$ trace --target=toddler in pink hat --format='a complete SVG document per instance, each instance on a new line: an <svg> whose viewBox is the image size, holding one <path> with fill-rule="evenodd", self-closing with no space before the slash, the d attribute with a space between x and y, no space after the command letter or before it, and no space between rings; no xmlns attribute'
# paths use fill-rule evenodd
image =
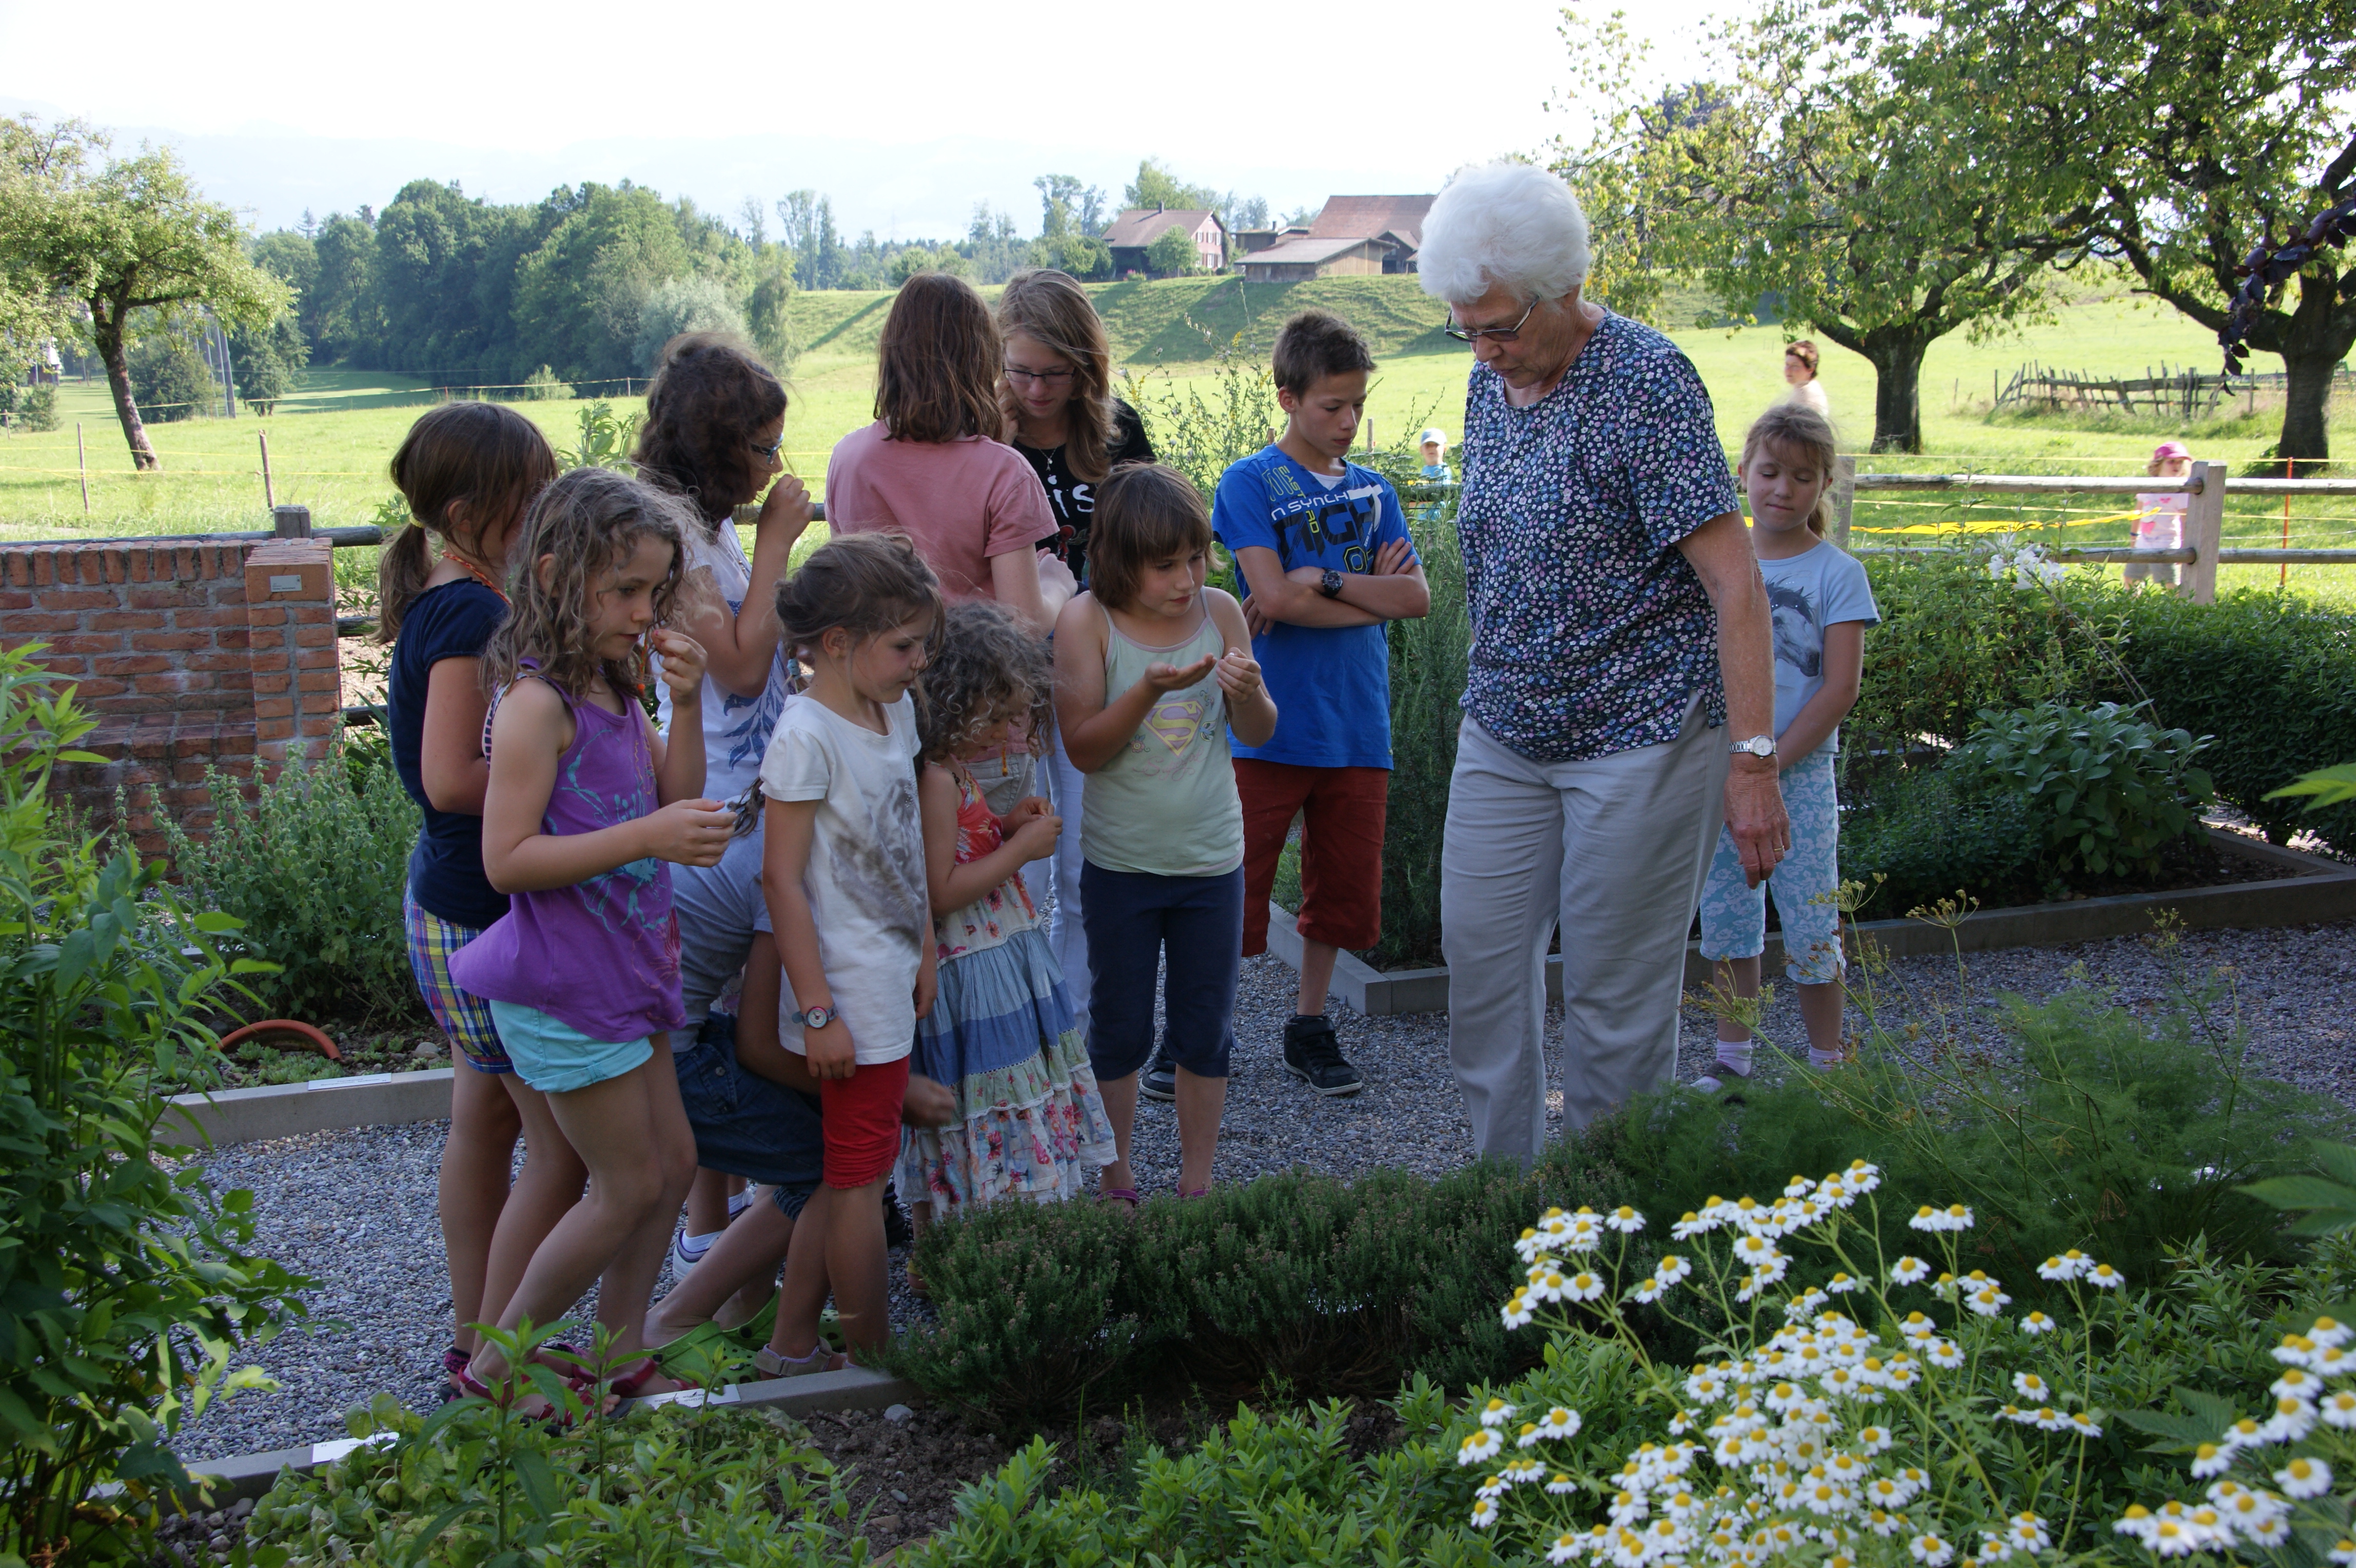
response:
<svg viewBox="0 0 2356 1568"><path fill-rule="evenodd" d="M2180 489L2155 492L2137 492L2135 498L2139 510L2133 522L2132 547L2140 551L2180 548L2188 495ZM2155 450L2147 472L2152 477L2179 481L2189 475L2192 459L2188 447L2179 441L2164 441ZM2125 565L2122 577L2126 583L2149 582L2174 585L2179 578L2179 567L2173 563L2135 564Z"/></svg>

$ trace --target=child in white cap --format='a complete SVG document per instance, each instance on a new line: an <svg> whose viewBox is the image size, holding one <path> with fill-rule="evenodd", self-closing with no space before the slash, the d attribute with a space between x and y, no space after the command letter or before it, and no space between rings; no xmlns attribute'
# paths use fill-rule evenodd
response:
<svg viewBox="0 0 2356 1568"><path fill-rule="evenodd" d="M2177 549L2182 546L2184 519L2190 497L2180 489L2136 493L2138 512L2133 522L2132 547L2140 550ZM2192 459L2188 448L2181 442L2165 441L2156 448L2147 474L2179 482L2189 475ZM2127 583L2148 582L2174 585L2179 580L2178 566L2171 563L2133 563L2123 567L2123 580Z"/></svg>
<svg viewBox="0 0 2356 1568"><path fill-rule="evenodd" d="M1445 460L1446 436L1438 426L1423 428L1419 438L1423 460L1421 478L1427 483L1444 484L1452 480L1451 469ZM1441 511L1440 505L1435 500L1419 509L1419 521L1438 521Z"/></svg>

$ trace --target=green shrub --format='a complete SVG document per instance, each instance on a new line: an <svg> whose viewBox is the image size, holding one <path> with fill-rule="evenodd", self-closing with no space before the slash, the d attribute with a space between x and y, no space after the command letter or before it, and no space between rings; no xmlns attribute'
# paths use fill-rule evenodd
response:
<svg viewBox="0 0 2356 1568"><path fill-rule="evenodd" d="M851 1560L841 1527L850 1513L830 1462L808 1444L806 1432L787 1418L713 1406L690 1410L674 1403L556 1427L501 1412L481 1399L458 1402L421 1418L385 1395L348 1419L353 1436L375 1440L305 1477L285 1472L247 1521L255 1563L432 1563L459 1568L524 1563L635 1564L706 1563L772 1568L813 1568Z"/></svg>
<svg viewBox="0 0 2356 1568"><path fill-rule="evenodd" d="M194 340L175 329L150 334L130 351L127 367L134 398L144 419L161 424L202 417L215 412L220 391L204 357Z"/></svg>
<svg viewBox="0 0 2356 1568"><path fill-rule="evenodd" d="M1974 791L1942 768L1886 769L1842 820L1838 853L1841 877L1864 883L1871 902L1860 914L1867 918L1896 918L1965 889L1986 903L2009 902L2015 894L2034 894L2040 843L2025 798L2015 790Z"/></svg>
<svg viewBox="0 0 2356 1568"><path fill-rule="evenodd" d="M42 385L27 389L20 402L16 419L21 428L31 433L55 432L59 426L55 385Z"/></svg>
<svg viewBox="0 0 2356 1568"><path fill-rule="evenodd" d="M527 376L522 385L524 399L538 401L565 400L573 397L573 390L570 383L558 378L548 365L542 364Z"/></svg>
<svg viewBox="0 0 2356 1568"><path fill-rule="evenodd" d="M64 831L47 791L54 760L98 760L67 749L93 725L31 660L38 647L0 650L0 1563L110 1557L150 1530L161 1489L188 1482L167 1444L174 1431L227 1390L258 1381L257 1369L229 1374L230 1355L303 1314L294 1292L307 1283L252 1254L251 1193L213 1194L156 1135L170 1105L155 1085L181 1079L217 1083L215 1038L198 1014L253 966L223 959L213 940L236 922L184 906L164 877L161 864L143 866L126 852L101 860L97 840ZM126 1489L112 1502L91 1502L91 1489L112 1482Z"/></svg>
<svg viewBox="0 0 2356 1568"><path fill-rule="evenodd" d="M1491 1248L1508 1242L1532 1203L1618 1201L1614 1173L1591 1149L1569 1144L1529 1173L1505 1164L1472 1165L1433 1181L1390 1170L1344 1183L1295 1174L1269 1176L1185 1203L1154 1200L1132 1217L1091 1205L998 1205L927 1232L916 1258L939 1315L936 1325L895 1342L892 1364L940 1397L1014 1420L1045 1419L1085 1405L1102 1407L1179 1378L1226 1394L1280 1383L1304 1396L1387 1392L1416 1369L1454 1385L1512 1372L1515 1349L1482 1306L1508 1282Z"/></svg>
<svg viewBox="0 0 2356 1568"><path fill-rule="evenodd" d="M895 1561L929 1568L1089 1568L1096 1564L1218 1563L1248 1568L1486 1568L1502 1561L1487 1541L1462 1523L1449 1455L1432 1441L1445 1427L1447 1410L1438 1390L1420 1380L1398 1402L1406 1440L1362 1457L1351 1453L1347 1408L1336 1403L1266 1417L1246 1409L1183 1456L1149 1448L1121 1477L1135 1494L1118 1502L1089 1487L1051 1491L1055 1462L1051 1447L1038 1440L1016 1454L991 1481L969 1485L958 1499L954 1524L928 1541L902 1547Z"/></svg>
<svg viewBox="0 0 2356 1568"><path fill-rule="evenodd" d="M246 951L280 967L253 986L266 1015L366 1020L414 1015L421 1007L408 961L402 908L408 857L420 825L419 812L387 768L357 766L341 741L316 764L294 760L247 805L238 780L209 768L207 783L218 813L209 837L194 840L160 810L168 853L194 902L235 917L244 924L238 939Z"/></svg>
<svg viewBox="0 0 2356 1568"><path fill-rule="evenodd" d="M1970 736L1948 754L1942 770L1960 779L1966 789L2016 793L2025 801L2046 850L2062 872L2080 865L2097 875L2156 872L2161 850L2203 831L2199 810L2214 797L2209 774L2190 764L2206 745L2181 729L2166 730L2110 702L2088 709L2049 701L2020 710L1983 709Z"/></svg>
<svg viewBox="0 0 2356 1568"><path fill-rule="evenodd" d="M1397 968L1441 963L1440 904L1443 836L1469 662L1469 616L1451 496L1438 519L1411 521L1410 525L1430 588L1430 612L1425 618L1389 622L1393 766L1386 821L1382 898L1382 939L1371 957L1379 967Z"/></svg>

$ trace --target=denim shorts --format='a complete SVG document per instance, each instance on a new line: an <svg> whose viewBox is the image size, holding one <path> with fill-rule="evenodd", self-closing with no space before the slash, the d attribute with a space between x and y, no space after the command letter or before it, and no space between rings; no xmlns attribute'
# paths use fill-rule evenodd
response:
<svg viewBox="0 0 2356 1568"><path fill-rule="evenodd" d="M545 1012L519 1004L491 999L489 1004L498 1036L517 1073L528 1086L545 1094L573 1092L626 1075L650 1059L653 1048L648 1036L624 1042L598 1042Z"/></svg>
<svg viewBox="0 0 2356 1568"><path fill-rule="evenodd" d="M1210 876L1175 876L1111 871L1088 861L1082 869L1084 918L1091 972L1091 1019L1087 1048L1099 1083L1136 1074L1154 1054L1154 1002L1159 977L1163 1004L1162 1050L1168 1060L1200 1077L1224 1079L1229 1074L1232 1016L1240 965L1245 874L1243 867Z"/></svg>
<svg viewBox="0 0 2356 1568"><path fill-rule="evenodd" d="M798 1213L799 1197L788 1208L783 1195L796 1188L804 1199L822 1178L824 1144L819 1108L803 1095L742 1068L735 1056L734 1017L708 1015L691 1045L673 1057L682 1104L697 1142L697 1165L770 1186L777 1207L790 1218Z"/></svg>
<svg viewBox="0 0 2356 1568"><path fill-rule="evenodd" d="M1722 828L1700 899L1701 954L1708 960L1757 957L1764 950L1766 899L1774 897L1789 980L1804 985L1838 981L1845 968L1838 929L1839 913L1833 900L1838 886L1838 807L1832 750L1826 746L1783 771L1780 783L1790 827L1790 850L1770 876L1756 887L1747 887L1730 828Z"/></svg>

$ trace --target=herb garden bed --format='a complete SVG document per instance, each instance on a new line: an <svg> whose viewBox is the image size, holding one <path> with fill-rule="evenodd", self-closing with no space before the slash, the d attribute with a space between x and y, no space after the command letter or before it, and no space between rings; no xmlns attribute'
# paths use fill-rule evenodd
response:
<svg viewBox="0 0 2356 1568"><path fill-rule="evenodd" d="M2356 865L2267 843L2244 834L2211 828L2208 841L2220 856L2273 873L2257 879L1980 910L1958 929L1902 918L1858 922L1849 928L1856 940L1874 944L1893 957L2072 943L2148 932L2159 914L2173 913L2186 929L2280 927L2356 916ZM1449 971L1443 966L1379 971L1344 951L1337 961L1333 990L1352 1008L1366 1017L1448 1010ZM1302 950L1291 913L1271 905L1269 950L1297 969ZM1710 983L1710 967L1695 943L1688 943L1685 983L1691 988ZM1560 1000L1560 959L1549 955L1547 970L1549 1000ZM1771 932L1764 959L1769 973L1778 972L1783 960L1778 938Z"/></svg>

